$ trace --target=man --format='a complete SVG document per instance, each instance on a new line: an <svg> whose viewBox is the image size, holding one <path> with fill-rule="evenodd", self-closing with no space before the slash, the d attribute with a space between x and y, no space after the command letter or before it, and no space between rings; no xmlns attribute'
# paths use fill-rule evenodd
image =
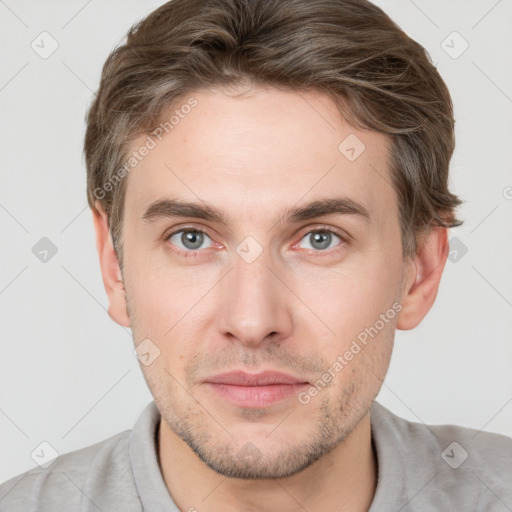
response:
<svg viewBox="0 0 512 512"><path fill-rule="evenodd" d="M410 39L378 8L365 0L171 0L130 29L126 43L115 50L104 65L100 88L88 114L85 144L89 203L92 209L102 272L112 320L131 329L144 376L154 398L132 429L99 443L61 456L47 469L38 468L3 483L0 495L2 510L322 511L459 510L512 510L511 471L512 439L456 426L429 426L400 419L375 401L389 366L395 329L412 329L420 323L434 303L448 251L447 229L460 223L453 212L461 201L448 190L448 168L454 145L452 107L449 92L422 47Z"/></svg>

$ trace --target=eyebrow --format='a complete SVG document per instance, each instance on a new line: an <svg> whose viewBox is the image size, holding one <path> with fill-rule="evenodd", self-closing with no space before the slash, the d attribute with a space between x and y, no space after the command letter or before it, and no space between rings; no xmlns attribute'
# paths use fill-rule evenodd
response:
<svg viewBox="0 0 512 512"><path fill-rule="evenodd" d="M275 223L288 222L296 223L328 215L350 215L357 216L367 221L372 220L367 208L358 202L346 197L339 197L312 201L304 206L285 209ZM217 223L227 224L227 215L222 211L202 203L189 202L176 199L159 199L150 204L142 216L143 222L150 222L164 218L189 217Z"/></svg>

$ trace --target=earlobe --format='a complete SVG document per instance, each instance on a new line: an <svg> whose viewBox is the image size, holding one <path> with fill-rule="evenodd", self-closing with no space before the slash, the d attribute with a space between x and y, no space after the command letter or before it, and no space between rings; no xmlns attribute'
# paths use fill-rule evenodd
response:
<svg viewBox="0 0 512 512"><path fill-rule="evenodd" d="M421 322L431 308L436 298L442 273L446 262L449 250L448 237L448 228L434 227L426 236L418 248L416 257L408 263L406 284L403 291L402 300L402 308L398 317L397 328L403 330L413 329Z"/></svg>
<svg viewBox="0 0 512 512"><path fill-rule="evenodd" d="M96 210L93 210L93 220L96 236L96 245L98 253L104 286L107 294L109 303L108 312L109 316L117 323L126 327L130 327L130 322L127 310L126 297L123 280L118 258L114 248L108 222L108 218L99 201L96 201L95 206Z"/></svg>

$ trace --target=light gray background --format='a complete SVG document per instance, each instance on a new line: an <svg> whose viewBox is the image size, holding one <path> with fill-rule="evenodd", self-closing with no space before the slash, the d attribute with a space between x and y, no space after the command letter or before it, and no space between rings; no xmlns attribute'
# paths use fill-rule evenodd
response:
<svg viewBox="0 0 512 512"><path fill-rule="evenodd" d="M44 440L61 453L87 446L129 428L151 397L134 356L130 331L112 322L106 312L107 302L97 258L91 213L86 203L86 177L82 154L85 110L97 86L103 62L131 25L163 2L126 0L23 1L0 1L1 68L0 73L0 168L1 174L0 207L1 236L0 305L1 317L0 482L36 465L29 455ZM460 213L466 225L450 231L456 253L447 264L436 304L420 327L408 333L398 332L392 364L378 401L405 418L426 423L454 423L512 435L512 65L512 0L477 0L382 0L378 2L407 33L426 47L453 94L457 121L457 149L452 162L452 189L466 201ZM30 46L46 30L58 43L58 50L44 60ZM33 245L46 236L59 248L57 254L44 264L32 252ZM457 58L453 58L462 50L465 39L470 47Z"/></svg>

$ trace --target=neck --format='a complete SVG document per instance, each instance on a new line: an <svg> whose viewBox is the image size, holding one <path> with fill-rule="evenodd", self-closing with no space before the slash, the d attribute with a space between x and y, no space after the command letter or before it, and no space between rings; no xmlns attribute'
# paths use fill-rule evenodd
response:
<svg viewBox="0 0 512 512"><path fill-rule="evenodd" d="M371 440L370 417L369 412L347 437L330 452L299 473L285 478L255 480L228 478L215 472L203 463L197 456L169 427L162 418L159 429L159 456L163 477L169 491L180 510L220 512L250 511L267 512L278 510L285 512L305 511L312 512L330 510L360 512L369 510L375 492L377 477L377 463Z"/></svg>

